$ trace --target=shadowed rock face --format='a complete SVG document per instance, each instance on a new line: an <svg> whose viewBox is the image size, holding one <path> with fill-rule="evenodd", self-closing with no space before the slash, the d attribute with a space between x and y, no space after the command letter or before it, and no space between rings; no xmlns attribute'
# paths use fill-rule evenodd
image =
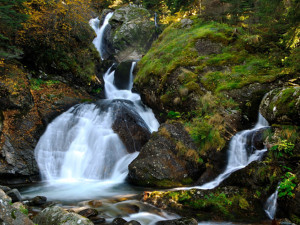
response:
<svg viewBox="0 0 300 225"><path fill-rule="evenodd" d="M119 101L115 101L113 107L115 118L113 123L112 128L119 136L126 147L128 152L130 153L141 150L142 146L144 146L150 138L151 134L147 125L137 112L136 112L129 106L133 104L130 102Z"/></svg>
<svg viewBox="0 0 300 225"><path fill-rule="evenodd" d="M139 155L129 166L129 174L128 178L131 183L139 185L155 186L160 187L172 187L177 185L181 186L188 183L192 183L199 173L201 171L200 166L194 159L195 147L190 137L181 124L163 124L158 133L154 133L149 141L142 149Z"/></svg>

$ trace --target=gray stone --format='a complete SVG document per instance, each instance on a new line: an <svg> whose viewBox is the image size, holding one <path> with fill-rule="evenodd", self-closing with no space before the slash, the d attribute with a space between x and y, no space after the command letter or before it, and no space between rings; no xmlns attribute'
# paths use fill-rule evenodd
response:
<svg viewBox="0 0 300 225"><path fill-rule="evenodd" d="M111 44L114 51L115 58L119 62L130 60L139 60L147 51L150 47L155 36L155 27L154 22L150 20L151 16L149 12L145 9L132 5L117 9L112 17L109 22L111 26L110 37Z"/></svg>
<svg viewBox="0 0 300 225"><path fill-rule="evenodd" d="M93 224L90 220L79 215L75 213L70 213L61 208L57 206L53 206L55 207L50 207L45 209L41 212L34 218L34 222L40 225L58 225L56 224L65 225L93 225Z"/></svg>
<svg viewBox="0 0 300 225"><path fill-rule="evenodd" d="M23 204L18 203L18 204L11 205L11 200L0 188L0 222L3 222L0 224L17 225L34 225L34 224L26 215L19 210L22 205ZM25 208L26 207L22 208L25 209Z"/></svg>
<svg viewBox="0 0 300 225"><path fill-rule="evenodd" d="M22 198L20 193L17 189L13 189L5 193L10 197L11 197L13 203L14 202L22 201Z"/></svg>

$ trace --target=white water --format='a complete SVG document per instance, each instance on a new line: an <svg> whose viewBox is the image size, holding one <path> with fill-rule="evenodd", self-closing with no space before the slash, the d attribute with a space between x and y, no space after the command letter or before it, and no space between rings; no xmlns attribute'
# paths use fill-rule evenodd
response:
<svg viewBox="0 0 300 225"><path fill-rule="evenodd" d="M274 193L267 199L265 206L265 211L269 218L272 220L275 218L277 206L278 191L279 187L278 187Z"/></svg>
<svg viewBox="0 0 300 225"><path fill-rule="evenodd" d="M104 32L109 23L109 19L113 16L113 12L111 12L106 15L106 16L102 26L100 27L99 28L100 20L97 18L91 19L90 21L90 25L95 31L97 36L96 37L93 41L93 43L100 54L101 59L103 60L105 59L104 57L105 47L103 44Z"/></svg>
<svg viewBox="0 0 300 225"><path fill-rule="evenodd" d="M260 150L256 150L256 151L249 155L246 148L247 146L247 136L255 131L268 126L268 122L263 118L261 114L259 114L259 118L257 123L254 128L249 130L245 130L236 134L231 140L229 145L228 154L228 162L225 171L222 173L212 181L205 184L201 186L197 186L186 188L177 188L181 190L183 189L185 190L194 189L212 189L216 187L224 180L229 177L232 173L245 167L252 162L260 159L267 150L267 149Z"/></svg>

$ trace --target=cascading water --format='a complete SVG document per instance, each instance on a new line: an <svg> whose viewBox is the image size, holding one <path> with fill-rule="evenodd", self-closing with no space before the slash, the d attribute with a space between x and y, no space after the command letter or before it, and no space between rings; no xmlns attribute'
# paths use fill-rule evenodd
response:
<svg viewBox="0 0 300 225"><path fill-rule="evenodd" d="M64 192L67 192L71 182L76 183L77 187L72 190L69 194L60 196L60 200L64 198L69 199L73 197L78 198L81 196L86 198L90 196L91 188L106 187L110 189L113 185L123 183L128 173L128 165L139 153L135 153L129 154L119 137L112 129L112 124L114 120L113 109L113 105L123 101L130 104L131 110L143 119L148 129L152 132L158 130L159 124L154 115L151 109L144 106L139 95L131 92L133 77L134 62L129 73L130 79L127 90L120 90L114 86L114 72L111 68L104 74L106 100L100 100L94 103L88 103L76 105L55 119L48 127L36 146L35 154L43 179L52 185L57 184L61 185ZM96 29L96 33L103 36L103 27L107 25L105 21L102 27ZM78 185L85 184L81 181L89 182L89 187L79 188ZM54 199L58 196L52 193L47 196ZM106 15L106 21L113 15ZM89 23L93 24L93 20Z"/></svg>
<svg viewBox="0 0 300 225"><path fill-rule="evenodd" d="M106 59L108 55L108 54L106 51L106 47L104 43L104 37L105 31L107 27L109 24L109 19L113 16L113 12L111 12L107 14L101 27L99 27L100 23L100 19L96 18L90 20L90 25L95 31L97 35L95 39L94 38L93 43L98 51L102 60Z"/></svg>
<svg viewBox="0 0 300 225"><path fill-rule="evenodd" d="M274 193L267 199L265 206L265 211L269 218L272 220L275 218L277 207L277 202L278 194L279 186Z"/></svg>
<svg viewBox="0 0 300 225"><path fill-rule="evenodd" d="M247 139L248 141L248 136L258 131L267 127L268 123L260 113L259 118L257 123L253 129L247 130L240 132L233 137L230 142L228 152L228 162L225 171L212 181L205 184L201 186L197 186L186 188L178 188L186 190L195 188L200 189L212 189L216 187L224 180L232 174L232 173L245 167L252 162L260 159L267 149L260 150L256 150L254 146L251 146L252 152L249 153Z"/></svg>

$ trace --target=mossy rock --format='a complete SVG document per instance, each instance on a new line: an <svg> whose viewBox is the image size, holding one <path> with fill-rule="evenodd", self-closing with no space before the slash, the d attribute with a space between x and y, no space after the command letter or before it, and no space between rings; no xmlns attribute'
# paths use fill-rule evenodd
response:
<svg viewBox="0 0 300 225"><path fill-rule="evenodd" d="M260 111L262 114L270 123L283 124L300 125L300 86L292 87L281 88L273 90L266 95L262 101L260 105Z"/></svg>

